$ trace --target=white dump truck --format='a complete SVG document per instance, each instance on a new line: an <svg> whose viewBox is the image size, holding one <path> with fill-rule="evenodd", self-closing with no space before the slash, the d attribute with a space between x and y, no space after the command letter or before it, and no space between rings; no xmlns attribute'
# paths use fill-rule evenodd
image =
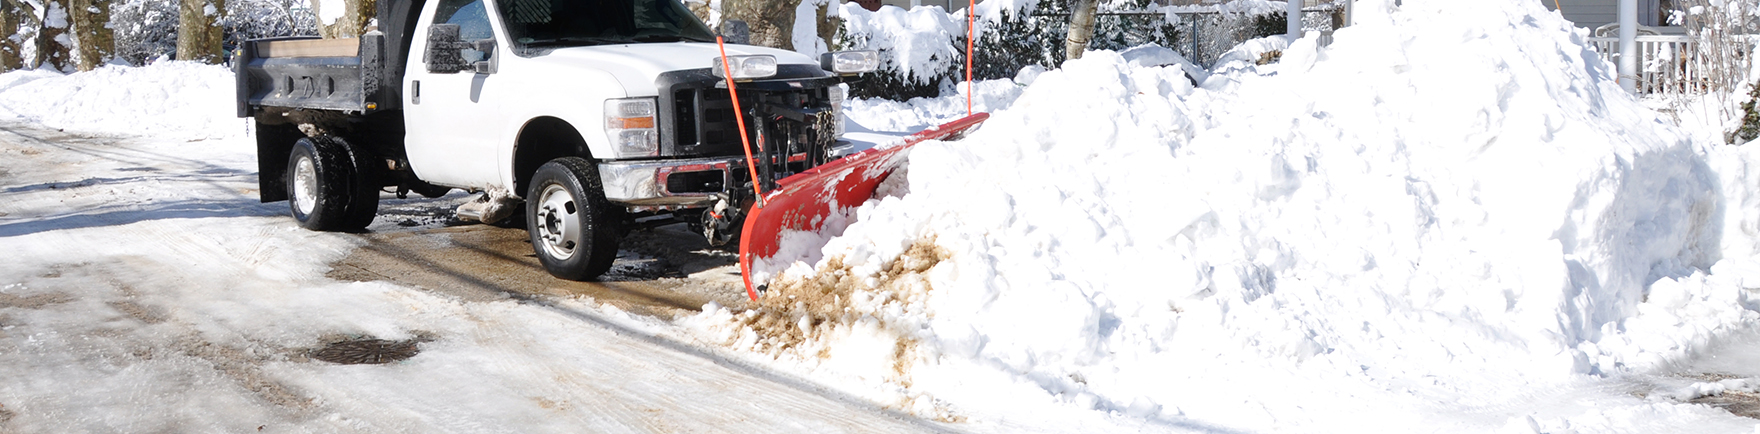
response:
<svg viewBox="0 0 1760 434"><path fill-rule="evenodd" d="M373 220L381 194L440 196L458 188L482 194L459 210L460 217L493 222L522 214L537 256L551 275L570 280L594 279L611 267L622 233L636 223L688 222L716 245L732 240L754 198L752 182L764 186L847 153L839 113L844 79L876 68L875 52L831 52L816 59L794 52L737 44L718 47L715 34L677 0L380 0L376 27L357 39L282 38L245 42L235 56L238 116L255 118L262 201L289 201L293 217L305 228L327 231L360 231ZM729 74L737 85L740 117L727 88ZM750 160L739 129L742 123L751 137Z"/></svg>

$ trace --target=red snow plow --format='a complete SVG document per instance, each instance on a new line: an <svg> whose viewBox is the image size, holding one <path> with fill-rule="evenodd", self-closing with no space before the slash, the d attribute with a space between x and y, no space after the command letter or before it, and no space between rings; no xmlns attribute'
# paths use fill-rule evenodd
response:
<svg viewBox="0 0 1760 434"><path fill-rule="evenodd" d="M891 172L905 161L911 147L927 140L954 140L970 131L989 117L988 113L976 113L963 118L910 135L891 145L884 145L838 159L777 181L773 191L764 192L745 217L741 235L739 255L741 270L749 298L756 300L758 291L752 280L752 264L755 258L768 258L777 254L785 235L791 232L814 232L820 230L830 214L859 206L871 198L877 187ZM814 249L823 246L807 246Z"/></svg>

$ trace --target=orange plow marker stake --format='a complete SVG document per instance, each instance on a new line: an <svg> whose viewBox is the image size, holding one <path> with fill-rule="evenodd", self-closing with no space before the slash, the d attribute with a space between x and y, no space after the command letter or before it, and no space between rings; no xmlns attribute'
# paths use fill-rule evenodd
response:
<svg viewBox="0 0 1760 434"><path fill-rule="evenodd" d="M752 178L755 202L750 213L754 217L762 207L763 201L763 195L760 188L761 182L757 177L759 173L756 169L750 142L743 120L743 109L741 108L730 64L726 56L724 40L721 36L717 35L717 44L721 57L723 72L734 108L736 120L748 166L748 173ZM750 281L749 261L745 260L745 242L742 238L741 245L741 269L748 295L752 301L757 301L757 295Z"/></svg>
<svg viewBox="0 0 1760 434"><path fill-rule="evenodd" d="M973 115L973 95L975 91L973 80L973 56L975 40L975 0L969 0L969 4L966 14L968 17L968 41L966 53L966 65L967 109L968 116Z"/></svg>

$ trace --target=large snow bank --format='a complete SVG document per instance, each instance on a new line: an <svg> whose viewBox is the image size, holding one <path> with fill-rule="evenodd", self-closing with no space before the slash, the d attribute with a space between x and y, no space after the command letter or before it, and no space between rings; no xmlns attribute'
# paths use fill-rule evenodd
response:
<svg viewBox="0 0 1760 434"><path fill-rule="evenodd" d="M238 119L231 103L235 96L231 71L225 67L191 62L167 61L137 68L111 64L92 71L70 74L57 80L62 74L38 70L20 70L0 74L0 116L22 119L57 128L77 130L90 133L139 135L190 140L244 136L246 123Z"/></svg>
<svg viewBox="0 0 1760 434"><path fill-rule="evenodd" d="M1359 3L1356 26L1338 31L1330 48L1308 37L1282 47L1280 63L1220 69L1195 88L1180 68L1133 65L1117 53L1097 52L1037 77L1019 99L962 142L921 144L910 157L907 194L865 204L845 233L773 282L759 310L707 312L697 320L715 339L847 377L893 384L897 406L936 414L948 400L970 411L1047 400L1198 429L1337 431L1632 429L1649 432L1680 430L1670 423L1699 417L1700 409L1613 399L1612 411L1567 409L1534 392L1634 370L1653 369L1693 353L1712 337L1755 324L1760 270L1754 263L1755 194L1743 185L1759 159L1745 149L1710 149L1660 121L1614 84L1611 72L1569 22L1531 2L1395 2Z"/></svg>

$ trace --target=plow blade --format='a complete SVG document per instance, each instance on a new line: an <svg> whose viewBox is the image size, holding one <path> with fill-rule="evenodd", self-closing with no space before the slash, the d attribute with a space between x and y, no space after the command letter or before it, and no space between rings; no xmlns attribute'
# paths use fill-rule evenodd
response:
<svg viewBox="0 0 1760 434"><path fill-rule="evenodd" d="M745 218L741 234L739 259L742 274L749 297L754 301L758 298L752 279L752 264L755 259L774 257L780 250L784 236L791 232L815 232L822 228L827 218L835 211L858 207L871 198L878 185L896 168L904 162L910 147L927 140L951 140L974 128L990 116L986 113L978 113L904 137L899 143L867 150L825 164L781 180L775 190L766 192ZM823 246L805 246L814 250Z"/></svg>

